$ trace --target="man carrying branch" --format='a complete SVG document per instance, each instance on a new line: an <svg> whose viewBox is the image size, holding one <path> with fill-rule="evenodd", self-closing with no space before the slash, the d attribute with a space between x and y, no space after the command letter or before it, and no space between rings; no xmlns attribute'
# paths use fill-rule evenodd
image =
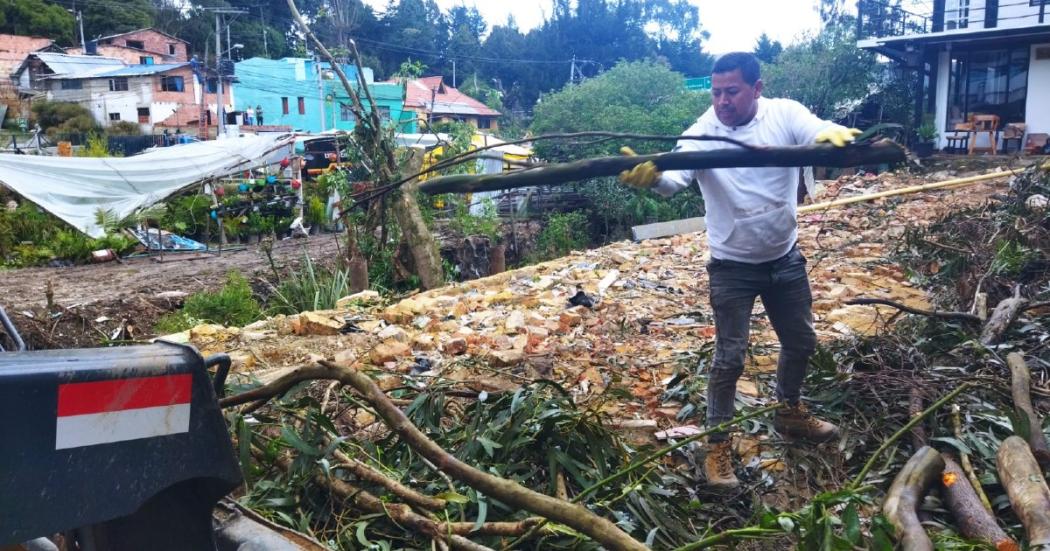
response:
<svg viewBox="0 0 1050 551"><path fill-rule="evenodd" d="M707 389L707 425L711 428L734 418L736 384L743 371L749 337L750 319L756 297L760 297L782 347L778 360L776 398L785 405L775 412L774 428L783 435L821 443L838 436L838 427L811 415L799 399L807 365L817 343L812 318L812 299L804 257L797 247L796 201L799 176L798 168L778 167L731 168L658 172L651 161L620 174L622 182L668 196L688 187L697 178L705 201L707 233L711 258L707 265L711 304L715 317L716 346ZM758 59L748 53L736 52L719 57L712 70L712 106L683 135L725 136L755 146L792 146L824 141L843 147L861 132L821 120L795 100L763 98ZM739 485L732 466L732 447L728 433L711 434L704 468L710 485L726 489ZM681 140L675 151L706 151L737 146L717 141ZM626 147L624 154L634 154Z"/></svg>

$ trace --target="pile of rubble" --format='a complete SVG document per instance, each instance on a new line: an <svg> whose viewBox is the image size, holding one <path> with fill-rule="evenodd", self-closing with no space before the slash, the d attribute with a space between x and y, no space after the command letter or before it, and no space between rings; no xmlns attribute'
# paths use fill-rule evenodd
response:
<svg viewBox="0 0 1050 551"><path fill-rule="evenodd" d="M235 358L234 372L265 383L295 366L327 357L341 363L361 362L389 375L380 377L381 385L401 386L406 374L421 382L432 376L455 381L478 391L505 390L538 378L557 380L583 403L601 394L613 380L630 389L633 400L607 400L601 406L616 419L651 419L664 428L672 424L678 408L659 399L676 367L713 341L714 329L707 297L705 263L708 255L704 235L694 234L634 243L622 242L490 277L444 287L388 303L372 291L344 298L336 310L275 317L241 328L198 326L185 336L205 353L228 352ZM999 180L967 187L854 204L800 217L800 246L809 259L817 329L821 339L876 332L896 310L843 305L843 301L858 296L885 298L918 308L926 307L924 295L888 257L909 226L931 223L948 212L983 203L1007 182ZM756 376L775 370L776 338L757 303L752 331L753 355L739 391L760 399L770 395ZM877 176L853 176L823 183L820 201L926 183L920 178L893 173Z"/></svg>

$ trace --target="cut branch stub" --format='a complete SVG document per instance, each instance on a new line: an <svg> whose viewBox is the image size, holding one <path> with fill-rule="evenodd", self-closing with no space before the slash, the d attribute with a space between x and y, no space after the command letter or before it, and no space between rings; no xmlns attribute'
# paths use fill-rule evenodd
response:
<svg viewBox="0 0 1050 551"><path fill-rule="evenodd" d="M934 547L917 516L917 510L926 492L940 476L944 468L944 462L939 453L929 446L924 446L913 455L894 479L883 505L883 511L887 519L894 526L897 537L904 551L933 551Z"/></svg>
<svg viewBox="0 0 1050 551"><path fill-rule="evenodd" d="M512 189L540 185L554 185L606 176L615 176L644 162L653 161L660 171L739 167L798 167L811 166L842 167L901 162L906 159L905 150L899 145L886 139L869 145L858 145L840 148L828 144L778 147L764 147L664 153L649 155L594 158L499 174L481 175L453 175L429 179L418 188L426 194L467 193Z"/></svg>
<svg viewBox="0 0 1050 551"><path fill-rule="evenodd" d="M1025 528L1030 548L1038 549L1042 546L1050 546L1050 491L1039 467L1027 443L1019 436L1010 436L1003 441L997 453L997 467L1000 482L1006 491L1013 509Z"/></svg>

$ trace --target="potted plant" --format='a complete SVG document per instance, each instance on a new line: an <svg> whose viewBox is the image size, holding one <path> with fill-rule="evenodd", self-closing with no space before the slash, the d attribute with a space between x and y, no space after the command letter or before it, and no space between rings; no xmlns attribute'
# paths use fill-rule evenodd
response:
<svg viewBox="0 0 1050 551"><path fill-rule="evenodd" d="M934 124L928 122L917 128L916 132L918 140L915 146L915 152L918 157L922 158L932 155L935 149L935 143L938 136L938 133Z"/></svg>

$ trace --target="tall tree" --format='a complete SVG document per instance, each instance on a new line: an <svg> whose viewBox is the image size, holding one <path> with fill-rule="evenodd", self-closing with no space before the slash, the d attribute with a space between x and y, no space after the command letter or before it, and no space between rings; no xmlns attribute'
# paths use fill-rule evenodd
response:
<svg viewBox="0 0 1050 551"><path fill-rule="evenodd" d="M85 38L89 40L100 37L149 27L153 25L155 10L153 4L148 0L122 0L118 2L86 2L82 11Z"/></svg>
<svg viewBox="0 0 1050 551"><path fill-rule="evenodd" d="M774 63L783 50L783 45L778 41L772 40L764 31L761 36L757 39L756 44L752 52L758 59L767 64Z"/></svg>
<svg viewBox="0 0 1050 551"><path fill-rule="evenodd" d="M73 45L75 36L75 24L73 16L59 5L46 3L41 0L0 0L0 32L4 33L47 37L62 45Z"/></svg>
<svg viewBox="0 0 1050 551"><path fill-rule="evenodd" d="M601 130L605 131L678 135L710 105L709 94L685 90L683 83L683 75L675 72L664 64L646 61L620 63L598 77L544 96L536 108L531 130L536 134ZM599 155L615 154L622 142L608 142L589 146L569 145L551 141L543 141L536 144L537 154L543 158L553 160L569 160ZM631 145L639 152L650 152L668 148L666 143L643 142Z"/></svg>
<svg viewBox="0 0 1050 551"><path fill-rule="evenodd" d="M476 71L481 67L477 59L481 53L482 48L481 39L487 28L484 18L475 7L466 7L461 5L451 8L448 17L450 35L445 55L446 59L456 62L456 72L459 77Z"/></svg>
<svg viewBox="0 0 1050 551"><path fill-rule="evenodd" d="M843 21L825 26L819 34L785 48L775 64L766 67L763 80L770 95L792 98L804 104L818 116L828 119L836 118L856 107L870 95L879 65L871 53L857 48L851 21Z"/></svg>
<svg viewBox="0 0 1050 551"><path fill-rule="evenodd" d="M374 44L374 49L379 50L379 57L387 71L391 72L399 67L401 62L410 57L420 58L433 68L443 72L445 66L445 62L440 53L445 51L448 37L448 24L445 16L441 11L434 0L391 0L384 16L380 21L383 39L381 44Z"/></svg>

